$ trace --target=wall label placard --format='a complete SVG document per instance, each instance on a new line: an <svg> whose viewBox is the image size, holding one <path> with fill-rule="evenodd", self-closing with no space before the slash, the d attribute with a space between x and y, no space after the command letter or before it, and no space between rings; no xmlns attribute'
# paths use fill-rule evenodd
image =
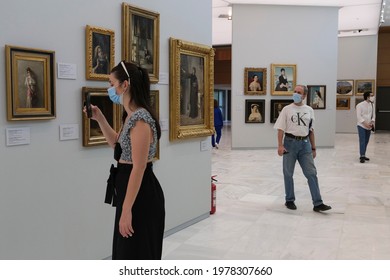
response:
<svg viewBox="0 0 390 280"><path fill-rule="evenodd" d="M26 145L30 144L30 127L18 127L16 128L6 128L6 144L7 146Z"/></svg>

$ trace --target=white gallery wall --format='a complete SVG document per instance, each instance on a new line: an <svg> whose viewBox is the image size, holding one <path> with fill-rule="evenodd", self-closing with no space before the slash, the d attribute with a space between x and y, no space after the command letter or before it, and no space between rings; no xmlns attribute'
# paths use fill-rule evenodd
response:
<svg viewBox="0 0 390 280"><path fill-rule="evenodd" d="M232 149L269 148L277 146L276 132L270 122L270 99L287 99L292 97L286 96L271 96L271 63L278 64L297 64L297 83L309 85L326 85L326 110L315 110L316 122L316 141L318 147L334 147L335 119L335 97L337 74L337 64L338 40L337 36L338 20L338 7L286 6L261 5L233 5L232 50ZM254 67L267 68L267 94L258 96L244 95L244 67ZM245 99L265 99L265 123L259 124L245 123Z"/></svg>
<svg viewBox="0 0 390 280"><path fill-rule="evenodd" d="M114 209L109 205L103 204L109 168L113 161L113 150L107 146L82 147L82 112L81 87L109 87L108 82L90 81L85 80L85 28L88 25L115 30L115 64L121 60L121 0L62 0L58 1L46 0L16 0L1 4L0 15L0 81L2 96L0 100L0 161L0 259L102 259L111 256ZM166 233L171 232L194 220L207 217L210 210L211 151L200 151L200 141L205 140L209 141L210 137L174 142L169 142L169 132L164 130L160 142L160 159L153 166L164 190L166 202ZM8 122L6 116L6 80L4 47L10 45L55 51L55 62L76 64L78 77L74 80L55 79L57 116L54 120ZM160 13L160 72L168 81L169 67L169 36L210 46L212 41L211 26L211 0L178 0L152 1L132 0L130 4ZM24 128L30 128L31 144L18 146L6 146L5 132L7 128ZM152 84L152 88L160 91L160 120L169 123L169 83ZM64 124L76 124L79 128L79 139L64 141L59 140L59 127Z"/></svg>
<svg viewBox="0 0 390 280"><path fill-rule="evenodd" d="M338 74L337 78L340 80L361 80L372 79L376 80L377 64L378 35L373 35L371 36L345 37L339 38L338 55ZM336 133L357 133L357 127L356 119L357 121L355 106L355 97L354 95L350 97L350 110L336 110Z"/></svg>

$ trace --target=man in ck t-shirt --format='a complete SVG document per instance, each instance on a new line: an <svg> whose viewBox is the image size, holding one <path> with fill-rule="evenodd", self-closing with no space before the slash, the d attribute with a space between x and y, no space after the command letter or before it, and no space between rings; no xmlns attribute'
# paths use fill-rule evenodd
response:
<svg viewBox="0 0 390 280"><path fill-rule="evenodd" d="M314 133L314 110L310 107L304 104L303 101L306 98L308 90L306 86L301 85L297 85L294 90L293 97L294 102L284 107L273 127L278 130L278 155L283 157L283 170L285 189L285 206L291 210L296 210L294 187L294 182L293 178L296 161L298 161L306 178L307 178L313 204L313 211L320 212L330 210L330 206L324 204L321 197L318 181L316 168L314 164L314 159L316 155L316 149Z"/></svg>

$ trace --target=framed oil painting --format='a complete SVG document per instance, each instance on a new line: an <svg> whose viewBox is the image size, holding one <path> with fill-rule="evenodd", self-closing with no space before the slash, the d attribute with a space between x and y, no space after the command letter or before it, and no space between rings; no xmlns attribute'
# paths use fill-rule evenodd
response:
<svg viewBox="0 0 390 280"><path fill-rule="evenodd" d="M355 95L360 96L364 96L362 95L366 92L371 92L375 93L375 80L371 79L372 80L356 80L355 83Z"/></svg>
<svg viewBox="0 0 390 280"><path fill-rule="evenodd" d="M292 95L295 87L297 78L296 73L296 68L297 68L296 64L271 64L271 95L275 95L286 96Z"/></svg>
<svg viewBox="0 0 390 280"><path fill-rule="evenodd" d="M170 141L198 137L209 136L213 134L214 125L213 120L213 109L214 99L213 94L214 72L214 49L208 46L181 40L180 39L170 38L170 116Z"/></svg>
<svg viewBox="0 0 390 280"><path fill-rule="evenodd" d="M256 99L250 100L252 99L247 99L249 100L245 100L245 123L264 123L265 121L265 100L260 100Z"/></svg>
<svg viewBox="0 0 390 280"><path fill-rule="evenodd" d="M326 86L324 85L308 85L307 88L308 88L307 105L311 106L314 109L325 109L326 107Z"/></svg>
<svg viewBox="0 0 390 280"><path fill-rule="evenodd" d="M111 70L114 66L115 48L115 34L113 30L98 27L94 27L87 25L86 28L86 80L102 80L107 81Z"/></svg>
<svg viewBox="0 0 390 280"><path fill-rule="evenodd" d="M246 95L265 95L266 93L267 72L267 68L245 68L244 73L244 79L245 89L244 91Z"/></svg>
<svg viewBox="0 0 390 280"><path fill-rule="evenodd" d="M337 97L336 100L336 110L350 110L350 97Z"/></svg>
<svg viewBox="0 0 390 280"><path fill-rule="evenodd" d="M338 96L351 96L353 95L354 85L354 80L339 80L337 81L336 94Z"/></svg>
<svg viewBox="0 0 390 280"><path fill-rule="evenodd" d="M362 97L355 97L355 109L356 107L359 103L360 103L364 101L364 98Z"/></svg>
<svg viewBox="0 0 390 280"><path fill-rule="evenodd" d="M6 58L6 81L7 103L7 120L10 121L38 120L53 119L56 117L55 88L55 52L53 51L28 48L7 45L5 46Z"/></svg>
<svg viewBox="0 0 390 280"><path fill-rule="evenodd" d="M98 106L106 118L111 127L116 131L119 131L121 126L121 119L122 111L121 106L113 103L108 96L107 88L98 88L82 87L82 105L86 100L87 93L90 95L90 100L92 105ZM90 119L86 117L85 113L82 113L83 123L83 146L87 147L99 145L104 145L108 143L104 136L98 124L95 120Z"/></svg>
<svg viewBox="0 0 390 280"><path fill-rule="evenodd" d="M159 23L160 17L159 13L146 10L123 2L122 7L122 59L135 63L148 71L151 83L157 83L159 79Z"/></svg>
<svg viewBox="0 0 390 280"><path fill-rule="evenodd" d="M157 121L159 121L159 90L151 90L151 105L156 115ZM160 144L158 139L157 147L156 156L155 154L154 160L156 160L160 159Z"/></svg>
<svg viewBox="0 0 390 280"><path fill-rule="evenodd" d="M271 99L271 104L270 117L270 121L271 123L275 123L283 108L288 105L292 103L294 101L291 99Z"/></svg>

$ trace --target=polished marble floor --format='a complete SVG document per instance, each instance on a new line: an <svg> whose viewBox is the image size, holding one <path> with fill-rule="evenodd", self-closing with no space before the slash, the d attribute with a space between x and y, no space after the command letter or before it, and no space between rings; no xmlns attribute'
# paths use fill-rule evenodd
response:
<svg viewBox="0 0 390 280"><path fill-rule="evenodd" d="M205 259L209 260L258 259L287 260L291 259L330 260L368 260L375 259L390 260L390 133L377 133L372 135L367 152L370 161L361 165L358 160L358 141L357 134L337 134L334 148L318 148L316 162L322 196L325 203L331 205L333 209L325 213L313 213L309 188L298 164L295 170L296 202L298 209L293 211L284 207L284 187L281 167L282 159L276 155L276 149L250 150L231 150L229 128L224 128L220 148L212 150L212 174L217 174L217 213L164 239L163 259Z"/></svg>

